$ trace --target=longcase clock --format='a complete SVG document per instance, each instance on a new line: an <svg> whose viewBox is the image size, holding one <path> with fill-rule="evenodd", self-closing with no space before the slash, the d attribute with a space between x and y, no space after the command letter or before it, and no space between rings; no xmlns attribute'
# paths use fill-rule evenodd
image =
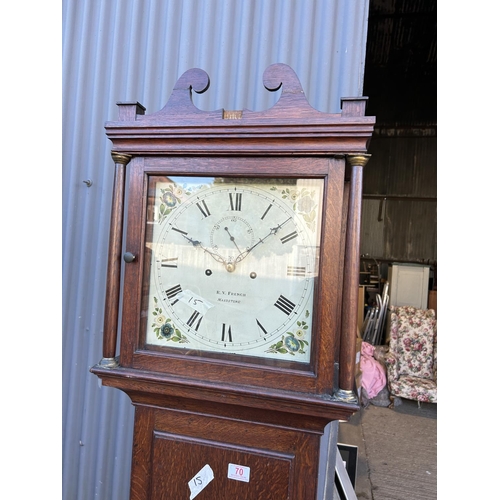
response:
<svg viewBox="0 0 500 500"><path fill-rule="evenodd" d="M362 175L375 118L364 116L366 98L342 99L342 113L327 115L310 107L295 73L287 65L274 64L264 72L264 86L271 91L282 90L276 105L265 111L201 111L192 104L191 91L202 93L210 86L206 72L195 68L181 75L165 108L148 115L139 103L118 103L118 121L105 123L115 165L102 361L90 370L108 386L124 391L136 407L130 499L176 499L316 500L320 441L327 423L347 419L359 409L354 382Z"/></svg>

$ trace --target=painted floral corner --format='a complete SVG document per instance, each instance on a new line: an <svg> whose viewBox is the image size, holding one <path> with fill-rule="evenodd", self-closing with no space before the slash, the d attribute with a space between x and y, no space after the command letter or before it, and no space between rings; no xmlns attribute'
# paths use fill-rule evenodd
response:
<svg viewBox="0 0 500 500"><path fill-rule="evenodd" d="M270 346L270 348L265 352L272 353L276 353L295 356L297 354L306 354L306 348L309 344L305 339L309 327L306 321L297 321L297 328L293 331L289 331L284 334L278 342ZM306 311L306 317L309 317L309 311Z"/></svg>
<svg viewBox="0 0 500 500"><path fill-rule="evenodd" d="M282 189L281 194L282 198L287 200L292 203L293 210L301 216L309 230L314 232L316 228L317 205L314 199L316 195L315 191L305 188L298 189L290 188ZM272 190L277 190L279 189L273 186Z"/></svg>
<svg viewBox="0 0 500 500"><path fill-rule="evenodd" d="M161 224L173 210L189 196L192 194L192 190L172 182L165 188L160 188L158 211L158 218L157 222Z"/></svg>
<svg viewBox="0 0 500 500"><path fill-rule="evenodd" d="M162 309L159 305L157 297L153 297L154 301L154 308L152 312L154 318L154 322L151 325L158 340L163 340L181 343L189 343L189 340L176 328L171 319L165 316Z"/></svg>

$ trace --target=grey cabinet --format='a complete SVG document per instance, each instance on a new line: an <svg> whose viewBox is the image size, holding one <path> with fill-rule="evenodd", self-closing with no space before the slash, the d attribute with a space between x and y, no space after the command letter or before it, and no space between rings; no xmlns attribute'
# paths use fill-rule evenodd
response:
<svg viewBox="0 0 500 500"><path fill-rule="evenodd" d="M429 276L430 268L426 266L407 264L394 264L388 269L389 293L389 305L400 306L412 306L421 309L427 309L428 303L429 281Z"/></svg>

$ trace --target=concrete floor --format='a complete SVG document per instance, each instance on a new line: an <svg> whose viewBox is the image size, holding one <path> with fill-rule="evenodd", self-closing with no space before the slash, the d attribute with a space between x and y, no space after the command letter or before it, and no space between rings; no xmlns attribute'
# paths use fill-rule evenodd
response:
<svg viewBox="0 0 500 500"><path fill-rule="evenodd" d="M419 409L417 402L402 399L402 404L393 408L380 407L372 405L362 409L347 422L340 422L338 442L358 447L358 462L355 490L358 500L433 500L437 498L437 404L422 403Z"/></svg>

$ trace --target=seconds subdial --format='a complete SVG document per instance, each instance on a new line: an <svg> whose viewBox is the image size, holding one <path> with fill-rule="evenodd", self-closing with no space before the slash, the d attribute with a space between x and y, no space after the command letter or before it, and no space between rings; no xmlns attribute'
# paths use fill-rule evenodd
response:
<svg viewBox="0 0 500 500"><path fill-rule="evenodd" d="M230 271L235 266L237 257L243 252L248 251L254 244L255 237L252 226L242 217L232 215L224 217L217 222L212 228L210 236L211 251L219 255L229 266L226 270Z"/></svg>

